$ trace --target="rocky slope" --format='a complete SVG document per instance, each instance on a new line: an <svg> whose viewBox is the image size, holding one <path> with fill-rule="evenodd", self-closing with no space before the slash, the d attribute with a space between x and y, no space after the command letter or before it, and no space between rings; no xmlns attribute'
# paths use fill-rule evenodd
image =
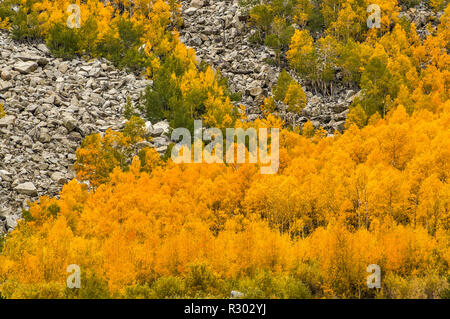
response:
<svg viewBox="0 0 450 319"><path fill-rule="evenodd" d="M238 4L238 0L184 0L182 4L182 17L185 24L180 31L182 41L187 45L195 49L198 57L222 72L228 79L231 92L243 92L243 97L240 103L245 106L249 119L253 120L260 116L260 107L265 96L270 96L272 88L276 83L280 71L280 67L266 63L267 59L275 57L275 53L263 45L253 44L249 39L253 31L245 21L246 17L241 11ZM280 115L288 124L301 125L310 119L315 127L323 126L331 135L335 130L343 131L348 108L357 93L357 89L351 90L337 83L334 87L332 96L313 93L309 88L303 85L303 81L290 72L292 76L302 84L307 96L307 104L301 115L286 112L284 106L280 105ZM425 5L425 0L413 8L404 8L399 15L416 24L419 35L423 38L427 35L426 25L430 23L432 27L436 27L441 13L436 14Z"/></svg>
<svg viewBox="0 0 450 319"><path fill-rule="evenodd" d="M264 60L276 56L267 47L251 45L248 39L247 28L241 19L245 18L241 14L236 1L191 0L182 2L182 11L184 24L180 32L182 36L181 40L187 45L194 48L198 57L217 68L228 78L231 92L243 92L242 103L249 106L257 105L262 102L260 94L268 92L276 78L279 68L267 65Z"/></svg>
<svg viewBox="0 0 450 319"><path fill-rule="evenodd" d="M120 129L124 124L123 109L128 94L133 102L139 100L139 93L152 81L115 69L107 60L97 60L85 61L81 59L66 61L52 57L44 44L35 45L23 44L13 41L6 32L0 32L0 103L4 104L6 116L0 119L0 233L5 232L15 227L16 221L27 201L32 201L43 195L55 196L59 192L63 184L74 177L73 164L75 160L75 152L86 135L97 132L104 132L107 128ZM154 131L154 136L163 133L166 126L164 122L154 126L147 122L147 128ZM154 142L162 153L167 147L168 142L165 137L157 137Z"/></svg>
<svg viewBox="0 0 450 319"><path fill-rule="evenodd" d="M245 106L250 120L256 119L260 114L260 107L265 96L270 96L272 88L276 83L281 67L267 63L267 59L276 57L274 51L262 45L252 43L249 39L253 31L245 22L245 16L241 11L238 4L238 0L223 0L219 1L207 0L188 0L182 2L182 14L184 25L180 31L181 39L186 45L195 49L198 57L222 72L228 79L231 92L243 92L243 97L240 103ZM280 116L291 124L301 125L310 119L316 127L322 126L331 133L336 129L342 130L350 102L355 92L338 86L331 98L320 94L315 95L304 87L307 97L307 105L300 115L285 112L281 105ZM301 84L303 81L291 73Z"/></svg>
<svg viewBox="0 0 450 319"><path fill-rule="evenodd" d="M15 227L22 208L27 206L27 201L33 201L43 195L56 196L66 181L74 177L73 164L75 160L75 152L86 135L97 132L103 132L108 128L119 129L124 125L123 110L127 95L134 103L139 99L139 95L151 81L116 69L107 60L89 60L77 59L66 61L52 57L47 47L42 44L31 45L14 42L7 33L0 31L0 103L4 104L6 116L0 119L0 233L10 231ZM182 0L183 27L180 31L182 42L195 49L198 57L222 72L228 78L231 92L243 92L242 102L251 121L261 116L260 106L265 96L271 95L272 88L276 83L280 67L266 63L267 59L274 58L275 53L264 46L250 43L249 38L252 32L238 6L238 0ZM307 96L307 105L301 114L287 113L280 104L279 115L290 124L301 125L309 119L316 127L323 126L331 134L336 130L343 130L349 104L358 92L336 85L333 96L314 94L304 86ZM441 14L436 15L423 4L404 11L400 15L416 23L420 35L424 37L428 32L425 27L429 21L434 28ZM163 134L168 128L167 121L153 124L146 122L147 129L154 138L152 145L162 154L170 142Z"/></svg>

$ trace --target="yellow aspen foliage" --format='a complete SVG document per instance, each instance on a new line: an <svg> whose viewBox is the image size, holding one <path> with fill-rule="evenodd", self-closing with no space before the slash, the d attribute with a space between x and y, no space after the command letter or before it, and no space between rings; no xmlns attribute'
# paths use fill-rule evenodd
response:
<svg viewBox="0 0 450 319"><path fill-rule="evenodd" d="M304 124L303 128L302 133L303 136L308 137L310 138L314 136L315 132L315 129L313 123L309 121L308 121Z"/></svg>
<svg viewBox="0 0 450 319"><path fill-rule="evenodd" d="M103 283L101 293L110 296L124 296L129 287L150 283L163 276L175 276L187 281L192 263L206 263L214 274L223 280L239 280L257 275L261 269L267 269L274 277L295 270L310 289L319 295L349 297L372 296L365 284L367 264L380 264L384 273L405 278L409 276L426 276L428 269L435 269L441 276L448 273L445 263L449 256L444 234L448 234L448 172L445 149L439 148L449 137L439 133L439 127L449 122L448 113L435 114L420 112L409 115L402 109L386 119L360 129L354 126L337 138L314 140L281 129L280 148L290 150L286 167L276 175L260 176L256 165L248 164L235 167L224 164L175 164L170 161L148 174L136 157L126 172L116 168L96 190L89 192L75 180L65 186L59 200L44 198L30 208L31 219L19 222L19 227L8 237L0 257L1 293L7 297L30 297L47 294L59 297L78 297L64 294L63 288L66 264L78 263L88 274L98 274L95 282ZM384 132L400 130L402 125L411 133L403 142L406 153L396 146L379 147L380 143L396 141ZM420 184L416 192L418 201L415 223L411 208L412 183L416 179ZM415 178L416 168L413 164L424 156L431 164L420 173L423 177ZM258 120L256 126L279 125L276 119ZM27 265L28 272L23 271L16 265Z"/></svg>
<svg viewBox="0 0 450 319"><path fill-rule="evenodd" d="M270 113L272 113L276 111L276 103L273 97L267 97L269 98L265 98L264 101L263 105L261 105L261 109L265 112Z"/></svg>
<svg viewBox="0 0 450 319"><path fill-rule="evenodd" d="M6 114L4 110L4 106L3 103L0 103L0 118L2 118L6 116Z"/></svg>
<svg viewBox="0 0 450 319"><path fill-rule="evenodd" d="M290 83L285 96L284 103L288 105L289 111L299 114L306 104L306 97L305 93L300 85L294 81Z"/></svg>
<svg viewBox="0 0 450 319"><path fill-rule="evenodd" d="M17 227L6 236L0 247L0 298L127 298L145 290L144 297L228 297L230 288L242 291L249 297L270 298L304 297L361 298L415 296L437 298L448 289L450 253L450 187L450 124L448 35L449 9L445 9L437 30L423 39L418 38L414 24L407 30L398 23L390 32L388 26L396 22L399 10L397 1L379 1L382 12L382 30L365 31L366 1L323 1L313 11L311 3L300 2L294 19L307 28L315 14L320 14L327 28L324 37L315 42L307 29L295 30L287 54L290 65L300 74L306 74L313 83L334 79L334 66L343 55L345 76L362 87L360 97L355 99L348 114L346 130L330 137L322 127L316 130L310 120L304 124L302 134L286 129L284 121L269 112L253 122L241 121L220 83L220 76L210 68L198 68L194 51L180 43L177 31L168 27L178 25L179 5L176 1L135 0L135 15L112 18L112 6L93 1L77 2L83 9L82 24L95 20L99 29L98 43L109 45L131 30L140 36L132 45L136 49L145 43L142 66L154 80L152 101L170 114L186 115L185 123L202 117L208 127L279 128L279 170L273 175L259 174L260 163L175 163L170 159L162 159L155 149L141 146L149 141L141 119L132 117L122 132L108 131L86 137L76 153L77 178L65 184L57 198L42 197L23 212ZM45 0L32 7L42 23L42 35L50 34L54 24L66 22L65 1ZM288 85L275 88L277 97L265 101L266 111L275 111L275 100L283 101L298 112L306 101L298 83L287 81ZM283 20L279 15L273 24L270 14L276 10L268 4L261 5L252 19L262 26L281 28ZM367 287L367 265L380 265L383 276L382 286L377 293ZM79 265L82 272L82 287L76 291L66 290L67 266ZM352 18L360 25L347 25ZM337 46L337 39L349 41ZM292 293L292 286L303 287ZM318 68L317 60L327 67ZM348 39L357 36L355 43Z"/></svg>
<svg viewBox="0 0 450 319"><path fill-rule="evenodd" d="M313 39L307 30L295 30L295 32L291 39L289 50L286 54L291 66L301 75L307 75L308 73L313 71L313 66L310 64L314 63L316 52Z"/></svg>
<svg viewBox="0 0 450 319"><path fill-rule="evenodd" d="M352 125L356 125L360 128L364 127L367 123L367 115L361 105L359 104L350 109L349 114L348 112L347 118L345 124L346 128L348 128Z"/></svg>
<svg viewBox="0 0 450 319"><path fill-rule="evenodd" d="M7 30L11 29L10 28L10 21L9 17L7 17L3 19L0 16L0 29Z"/></svg>

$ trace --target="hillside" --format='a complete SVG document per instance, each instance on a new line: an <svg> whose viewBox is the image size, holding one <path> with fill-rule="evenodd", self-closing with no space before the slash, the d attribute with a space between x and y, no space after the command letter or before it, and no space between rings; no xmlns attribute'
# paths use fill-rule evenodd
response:
<svg viewBox="0 0 450 319"><path fill-rule="evenodd" d="M249 298L448 298L450 277L450 57L450 9L446 0L380 0L375 4L380 10L379 20L369 8L371 1L347 0L263 0L203 0L77 1L80 22L66 0L0 1L0 298L228 298L233 290ZM76 265L82 270L81 288L71 289L66 283L68 265ZM370 265L379 267L383 274L377 290L366 283ZM224 136L230 130L249 134L228 144Z"/></svg>
<svg viewBox="0 0 450 319"><path fill-rule="evenodd" d="M135 104L139 99L139 95L150 82L143 77L137 77L132 73L118 70L107 61L102 59L89 60L75 59L64 61L53 56L45 44L29 45L13 41L5 31L0 34L1 58L0 100L5 106L7 114L0 121L1 139L0 157L1 161L0 168L0 215L7 216L5 227L14 228L16 218L20 216L22 207L27 207L27 200L33 201L44 195L56 196L64 183L76 176L73 167L76 158L74 153L83 138L93 133L106 131L109 127L117 131L122 128L125 121L123 110L128 95Z"/></svg>

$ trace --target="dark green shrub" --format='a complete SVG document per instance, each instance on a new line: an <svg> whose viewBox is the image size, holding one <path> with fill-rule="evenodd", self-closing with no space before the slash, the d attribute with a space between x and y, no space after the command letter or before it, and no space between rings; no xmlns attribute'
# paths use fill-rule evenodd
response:
<svg viewBox="0 0 450 319"><path fill-rule="evenodd" d="M164 276L166 277L161 277L154 282L152 286L152 297L160 299L171 298L179 298L184 296L185 292L185 286L184 282L181 278L172 276Z"/></svg>
<svg viewBox="0 0 450 319"><path fill-rule="evenodd" d="M145 133L145 121L141 118L137 116L132 116L126 123L124 128L122 132L124 136L132 138L131 139L131 144L134 144L144 137Z"/></svg>
<svg viewBox="0 0 450 319"><path fill-rule="evenodd" d="M216 295L220 289L219 281L216 275L212 271L207 264L203 263L194 263L189 266L189 271L185 279L186 290L186 294L192 297L206 296L211 295Z"/></svg>
<svg viewBox="0 0 450 319"><path fill-rule="evenodd" d="M181 99L181 91L170 77L173 72L178 78L184 71L184 70L180 62L173 57L167 57L159 69L153 76L153 87L147 87L144 96L144 106L146 114L146 117L152 121L158 121L164 118L169 118L170 110L169 100L171 101L171 105L178 104L178 100Z"/></svg>
<svg viewBox="0 0 450 319"><path fill-rule="evenodd" d="M5 243L4 235L0 234L0 253L1 253Z"/></svg>
<svg viewBox="0 0 450 319"><path fill-rule="evenodd" d="M139 52L139 48L141 44L141 38L144 31L142 28L134 26L132 22L122 18L120 18L109 32L105 36L103 40L98 45L96 49L97 53L105 57L119 67L127 67L133 70L138 70L142 68L146 65L144 55ZM118 39L115 37L116 31L119 35Z"/></svg>
<svg viewBox="0 0 450 319"><path fill-rule="evenodd" d="M307 263L302 263L298 266L296 271L295 276L298 280L305 284L309 291L315 296L320 295L322 292L321 286L322 286L323 279L321 274L321 270L319 264L315 262L305 262Z"/></svg>
<svg viewBox="0 0 450 319"><path fill-rule="evenodd" d="M310 291L306 285L302 282L292 277L288 277L286 280L284 287L284 293L282 297L282 298L293 299L308 299L312 298L311 292Z"/></svg>
<svg viewBox="0 0 450 319"><path fill-rule="evenodd" d="M89 275L81 276L81 288L79 290L78 298L85 299L106 299L111 298L108 287L108 283L95 275L95 273ZM71 289L76 290L78 289Z"/></svg>
<svg viewBox="0 0 450 319"><path fill-rule="evenodd" d="M317 32L322 30L325 26L324 18L320 10L320 6L319 8L318 6L313 8L309 16L307 23L307 29L308 29L312 32Z"/></svg>
<svg viewBox="0 0 450 319"><path fill-rule="evenodd" d="M290 83L295 80L291 77L287 71L283 69L279 74L276 86L273 89L273 91L274 99L278 101L283 101L285 97L290 84Z"/></svg>
<svg viewBox="0 0 450 319"><path fill-rule="evenodd" d="M230 95L230 100L232 101L239 102L243 99L242 98L243 93L241 92L235 92Z"/></svg>
<svg viewBox="0 0 450 319"><path fill-rule="evenodd" d="M127 95L126 103L124 109L124 117L129 120L133 115L136 115L134 109L134 108L131 102L131 98L128 96Z"/></svg>
<svg viewBox="0 0 450 319"><path fill-rule="evenodd" d="M72 29L61 23L56 23L49 31L49 35L46 41L48 46L52 52L55 56L67 59L72 58L77 54L81 53L82 46L81 45L81 39L77 29L76 28Z"/></svg>
<svg viewBox="0 0 450 319"><path fill-rule="evenodd" d="M419 3L420 5L421 0L399 0L399 4L404 5L402 6L406 6L406 8L409 8L417 6Z"/></svg>
<svg viewBox="0 0 450 319"><path fill-rule="evenodd" d="M79 37L80 46L83 50L85 52L92 55L96 52L96 40L98 36L98 26L96 20L94 16L89 16L87 20L82 24L80 29L75 29Z"/></svg>
<svg viewBox="0 0 450 319"><path fill-rule="evenodd" d="M10 19L12 25L11 34L14 39L21 40L28 40L40 38L40 29L38 20L38 16L36 12L28 13L28 9L20 8L18 12L11 11Z"/></svg>
<svg viewBox="0 0 450 319"><path fill-rule="evenodd" d="M147 285L132 285L134 286L130 286L126 287L125 292L125 298L130 299L149 299L153 297L153 292L149 286Z"/></svg>

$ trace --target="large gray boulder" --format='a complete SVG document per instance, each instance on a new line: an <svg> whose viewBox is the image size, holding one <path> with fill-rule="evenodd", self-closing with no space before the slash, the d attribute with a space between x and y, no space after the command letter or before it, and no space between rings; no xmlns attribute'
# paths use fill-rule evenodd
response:
<svg viewBox="0 0 450 319"><path fill-rule="evenodd" d="M18 193L28 195L37 195L37 190L35 186L32 182L26 182L16 186L15 189Z"/></svg>
<svg viewBox="0 0 450 319"><path fill-rule="evenodd" d="M17 62L14 66L14 70L15 70L23 74L27 74L33 72L38 68L38 64L36 62L32 61L28 61L24 62Z"/></svg>

